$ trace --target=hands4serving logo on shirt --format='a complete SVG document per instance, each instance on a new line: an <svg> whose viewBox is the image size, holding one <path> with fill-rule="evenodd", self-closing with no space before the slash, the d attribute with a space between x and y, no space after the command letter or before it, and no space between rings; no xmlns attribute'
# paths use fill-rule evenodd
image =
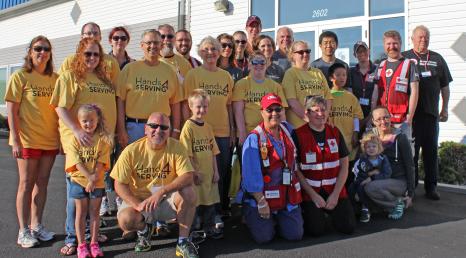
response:
<svg viewBox="0 0 466 258"><path fill-rule="evenodd" d="M203 82L199 84L199 88L200 88L204 89L207 93L208 95L213 96L228 96L229 86L227 83L225 86L221 86L219 83L213 84L208 84Z"/></svg>
<svg viewBox="0 0 466 258"><path fill-rule="evenodd" d="M155 78L154 80L145 79L141 77L137 77L136 80L135 86L135 90L147 91L158 92L167 92L168 88L168 81L167 79L164 83L156 77Z"/></svg>
<svg viewBox="0 0 466 258"><path fill-rule="evenodd" d="M115 94L115 90L110 87L106 84L104 83L86 82L87 87L91 93L111 94Z"/></svg>
<svg viewBox="0 0 466 258"><path fill-rule="evenodd" d="M353 108L352 106L346 107L348 106L332 106L331 108L330 117L353 117Z"/></svg>
<svg viewBox="0 0 466 258"><path fill-rule="evenodd" d="M195 153L207 151L212 151L213 147L213 139L205 138L203 139L195 139L193 140L192 151Z"/></svg>
<svg viewBox="0 0 466 258"><path fill-rule="evenodd" d="M323 81L321 80L316 79L310 80L304 80L300 79L297 83L298 83L300 90L304 91L305 90L322 90L323 86Z"/></svg>
<svg viewBox="0 0 466 258"><path fill-rule="evenodd" d="M78 151L79 157L82 163L94 162L98 160L98 159L101 155L101 151L96 151L95 148L90 148L92 149L86 149L80 150Z"/></svg>
<svg viewBox="0 0 466 258"><path fill-rule="evenodd" d="M31 87L32 96L37 97L51 97L54 90L54 88L50 86L48 87L43 87L31 84L30 89Z"/></svg>
<svg viewBox="0 0 466 258"><path fill-rule="evenodd" d="M245 96L246 98L246 102L249 103L256 103L260 104L260 102L263 96L266 95L266 92L254 92L248 91Z"/></svg>
<svg viewBox="0 0 466 258"><path fill-rule="evenodd" d="M160 179L166 179L168 175L169 173L170 175L170 167L168 162L161 164L159 163L157 167L148 167L146 168L141 166L137 166L136 169L136 173L138 177L142 180L152 180L157 178Z"/></svg>

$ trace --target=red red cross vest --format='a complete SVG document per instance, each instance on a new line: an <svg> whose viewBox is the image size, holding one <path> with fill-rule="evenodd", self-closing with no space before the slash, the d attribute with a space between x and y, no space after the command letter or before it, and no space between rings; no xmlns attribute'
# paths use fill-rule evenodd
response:
<svg viewBox="0 0 466 258"><path fill-rule="evenodd" d="M409 106L409 96L408 92L409 86L409 82L408 73L410 69L410 60L405 58L395 71L387 71L392 74L391 77L390 85L387 85L387 79L386 81L387 73L386 67L387 65L387 60L383 60L379 65L377 73L378 85L379 93L378 104L387 107L392 117L391 118L391 123L401 123L405 121Z"/></svg>
<svg viewBox="0 0 466 258"><path fill-rule="evenodd" d="M300 168L308 184L318 193L320 192L321 188L330 195L333 191L339 174L340 166L340 160L338 146L341 139L339 138L340 134L337 128L327 124L325 126L325 141L323 151L318 145L308 124L306 124L295 130L295 132L299 140L300 152L298 154L301 162L300 164ZM339 194L339 198L346 198L347 196L346 188L344 186ZM303 190L303 201L310 201L311 197Z"/></svg>
<svg viewBox="0 0 466 258"><path fill-rule="evenodd" d="M266 133L263 122L251 132L257 135L259 146L259 151L264 145L267 149L267 159L261 159L262 174L264 178L264 187L263 192L271 211L274 211L284 209L288 203L295 205L302 203L301 188L298 178L295 174L297 149L287 128L282 124L280 124L280 138L284 142L285 148L285 156L284 158L291 173L290 185L286 185L280 180L281 183L273 185L273 182L265 182L267 177L270 178L274 176L279 176L282 180L282 169L277 169L285 167L284 161L281 159ZM270 173L280 173L280 175L272 174Z"/></svg>

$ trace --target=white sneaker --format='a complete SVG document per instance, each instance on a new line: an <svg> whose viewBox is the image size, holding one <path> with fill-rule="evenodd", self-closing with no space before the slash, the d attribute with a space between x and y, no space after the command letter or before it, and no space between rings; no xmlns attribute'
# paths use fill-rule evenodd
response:
<svg viewBox="0 0 466 258"><path fill-rule="evenodd" d="M47 231L43 225L39 224L36 228L30 230L33 237L41 241L49 241L53 239L56 233Z"/></svg>
<svg viewBox="0 0 466 258"><path fill-rule="evenodd" d="M40 244L38 240L32 236L31 232L29 228L25 228L25 229L20 230L18 235L17 244L24 248L30 248L36 246Z"/></svg>
<svg viewBox="0 0 466 258"><path fill-rule="evenodd" d="M102 199L99 213L101 217L105 215L109 212L108 201L107 197L105 196L102 197Z"/></svg>
<svg viewBox="0 0 466 258"><path fill-rule="evenodd" d="M224 227L224 223L220 215L215 215L214 221L215 223L215 228L219 229Z"/></svg>

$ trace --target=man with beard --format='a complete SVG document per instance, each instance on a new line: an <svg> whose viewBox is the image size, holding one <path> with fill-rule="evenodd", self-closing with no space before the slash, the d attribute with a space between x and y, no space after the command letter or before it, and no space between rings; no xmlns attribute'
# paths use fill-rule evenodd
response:
<svg viewBox="0 0 466 258"><path fill-rule="evenodd" d="M190 51L192 47L192 37L189 31L184 29L181 29L176 32L175 39L175 45L176 51L186 59L190 63L192 68L193 68L197 67L201 65L200 61L194 57L190 55Z"/></svg>
<svg viewBox="0 0 466 258"><path fill-rule="evenodd" d="M288 58L288 50L293 42L294 41L293 32L290 27L282 27L277 31L276 44L278 45L278 49L276 50L272 56L272 61L273 63L278 65L286 72L287 69L291 67L291 64Z"/></svg>
<svg viewBox="0 0 466 258"><path fill-rule="evenodd" d="M198 257L197 248L188 238L196 207L196 195L193 185L193 174L194 170L184 147L176 140L169 137L170 121L168 117L162 113L155 112L150 115L145 126L145 137L127 146L121 154L110 176L115 179L115 190L124 201L119 208L117 216L119 226L126 232L132 232L137 231L138 239L135 248L136 252L150 251L151 247L150 240L152 232L152 223L156 220L167 220L176 218L179 225L179 236L175 255L185 257Z"/></svg>
<svg viewBox="0 0 466 258"><path fill-rule="evenodd" d="M416 65L409 59L404 58L401 54L401 35L396 30L389 30L384 33L383 39L385 52L388 58L379 64L375 78L378 85L374 90L374 94L378 94L378 104L388 108L390 113L392 125L396 128L398 128L407 136L412 144L412 131L411 126L418 101L419 87L419 77Z"/></svg>

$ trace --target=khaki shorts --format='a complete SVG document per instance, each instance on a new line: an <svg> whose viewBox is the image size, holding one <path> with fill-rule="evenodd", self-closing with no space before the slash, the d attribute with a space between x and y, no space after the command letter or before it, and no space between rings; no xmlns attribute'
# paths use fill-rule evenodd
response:
<svg viewBox="0 0 466 258"><path fill-rule="evenodd" d="M140 212L143 216L146 223L151 223L155 221L166 221L175 219L177 214L176 211L176 207L174 203L174 193L172 193L163 198L161 202L159 203L157 208L151 212L145 212L147 211ZM123 201L121 205L119 207L117 216L123 210L127 208L132 208L131 206L124 201Z"/></svg>

